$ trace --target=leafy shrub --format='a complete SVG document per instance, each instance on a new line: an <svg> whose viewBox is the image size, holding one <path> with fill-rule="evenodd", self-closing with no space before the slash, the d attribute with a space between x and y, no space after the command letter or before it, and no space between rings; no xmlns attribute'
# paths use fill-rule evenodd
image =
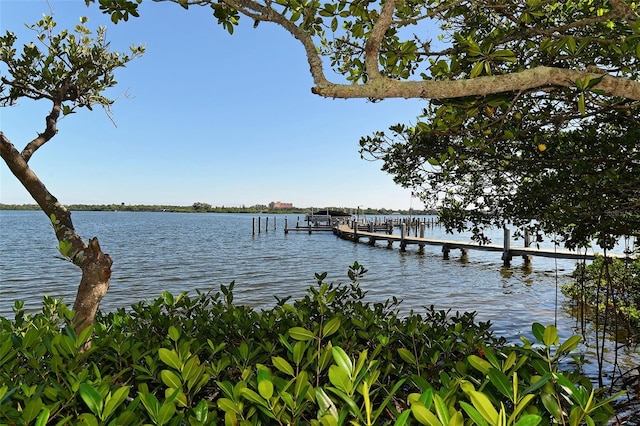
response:
<svg viewBox="0 0 640 426"><path fill-rule="evenodd" d="M356 263L350 269L348 286L323 282L327 274L317 274L318 283L301 300L278 299L273 309L258 312L233 303L233 282L219 292L175 295L164 293L154 301L99 315L96 324L78 336L67 324L74 314L61 302L45 297L43 312L28 316L17 301L14 321L0 318L0 424L154 424L158 425L235 424L311 424L320 425L355 424L498 425L571 424L605 424L613 413L609 399L602 400L586 378L578 373L558 371L559 362L578 346L578 336L560 343L554 326L533 325L534 341L515 346L493 336L488 323L476 323L474 313L454 314L427 308L424 314L398 315L398 300L369 304L357 281L366 270Z"/></svg>
<svg viewBox="0 0 640 426"><path fill-rule="evenodd" d="M623 336L628 343L640 342L640 258L633 259L605 258L599 255L591 264L578 264L572 276L575 280L562 288L562 293L582 308L596 312L602 319L600 323L607 323L619 328L613 332L614 336Z"/></svg>

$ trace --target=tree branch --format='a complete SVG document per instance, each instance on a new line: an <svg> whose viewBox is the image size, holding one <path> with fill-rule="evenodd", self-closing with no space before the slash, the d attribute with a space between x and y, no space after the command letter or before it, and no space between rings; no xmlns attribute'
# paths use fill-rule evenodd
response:
<svg viewBox="0 0 640 426"><path fill-rule="evenodd" d="M34 152L51 139L57 134L57 120L59 117L61 109L61 104L55 102L50 113L46 118L46 127L44 132L39 134L37 138L28 143L20 154L27 164Z"/></svg>
<svg viewBox="0 0 640 426"><path fill-rule="evenodd" d="M396 4L396 0L387 0L382 6L378 19L374 25L369 38L367 40L365 46L365 65L367 74L369 81L373 81L382 77L379 71L379 61L380 47L387 31L392 22Z"/></svg>
<svg viewBox="0 0 640 426"><path fill-rule="evenodd" d="M584 79L587 74L593 79L602 75L567 69L541 66L519 72L493 76L484 76L471 79L457 80L400 81L382 77L377 80L358 85L337 84L326 82L320 84L316 81L316 86L311 89L313 93L324 97L335 98L417 98L442 99L472 96L479 96L500 93L555 87L575 87L576 79ZM632 100L640 100L640 81L635 81L624 78L607 75L592 89L602 90L606 95L620 97Z"/></svg>
<svg viewBox="0 0 640 426"><path fill-rule="evenodd" d="M252 0L225 0L225 3L238 10L242 13L257 18L256 12L260 12L259 19L263 21L273 22L283 27L298 40L302 43L310 68L310 72L316 86L323 86L330 83L325 76L323 68L323 63L312 38L309 34L272 8L264 6Z"/></svg>

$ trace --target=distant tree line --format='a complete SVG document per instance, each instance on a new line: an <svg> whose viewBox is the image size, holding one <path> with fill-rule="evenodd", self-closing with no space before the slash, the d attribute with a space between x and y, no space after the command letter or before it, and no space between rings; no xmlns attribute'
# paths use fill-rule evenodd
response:
<svg viewBox="0 0 640 426"><path fill-rule="evenodd" d="M312 211L328 210L337 210L355 214L357 208L335 207L321 208L317 207L291 208L284 209L276 208L270 208L265 205L259 205L235 207L223 206L211 206L210 204L201 202L196 202L189 206L163 205L139 205L135 204L129 205L123 203L119 204L72 204L68 206L69 210L76 211L122 211L145 212L194 212L227 213L252 213L289 214L306 214ZM360 208L359 213L365 215L390 215L394 214L407 215L431 215L437 213L433 210L394 210L383 208L379 209L369 208ZM0 203L0 210L40 210L39 206L35 204L4 204Z"/></svg>

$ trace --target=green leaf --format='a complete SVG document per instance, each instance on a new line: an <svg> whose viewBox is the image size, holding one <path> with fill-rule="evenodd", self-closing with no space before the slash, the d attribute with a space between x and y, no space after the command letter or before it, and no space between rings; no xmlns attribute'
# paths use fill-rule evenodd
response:
<svg viewBox="0 0 640 426"><path fill-rule="evenodd" d="M416 359L412 352L411 352L405 348L398 348L397 351L401 359L410 364L415 365L416 365Z"/></svg>
<svg viewBox="0 0 640 426"><path fill-rule="evenodd" d="M561 421L563 420L562 412L555 398L555 395L544 393L541 397L542 402L544 406L547 410L556 420Z"/></svg>
<svg viewBox="0 0 640 426"><path fill-rule="evenodd" d="M175 369L180 371L182 367L182 363L179 356L174 350L170 350L165 348L160 348L158 351L159 357L165 364Z"/></svg>
<svg viewBox="0 0 640 426"><path fill-rule="evenodd" d="M290 363L285 359L281 357L277 356L276 357L272 357L272 362L275 368L282 372L282 373L286 374L290 376L294 376L295 374L294 370Z"/></svg>
<svg viewBox="0 0 640 426"><path fill-rule="evenodd" d="M45 407L40 413L37 418L35 424L35 426L46 426L47 423L49 419L50 414L50 410L49 409Z"/></svg>
<svg viewBox="0 0 640 426"><path fill-rule="evenodd" d="M244 388L240 390L240 395L242 396L249 401L262 406L266 408L268 408L268 404L261 396L251 389L247 388Z"/></svg>
<svg viewBox="0 0 640 426"><path fill-rule="evenodd" d="M475 355L469 355L467 359L472 367L479 371L485 375L489 373L487 372L492 368L493 368L490 363L483 359Z"/></svg>
<svg viewBox="0 0 640 426"><path fill-rule="evenodd" d="M241 412L237 404L233 401L227 398L220 398L216 400L216 401L218 408L226 412L232 412L236 414L241 414Z"/></svg>
<svg viewBox="0 0 640 426"><path fill-rule="evenodd" d="M559 343L559 339L556 327L554 325L550 325L545 328L543 336L543 343L544 343L546 347L550 347Z"/></svg>
<svg viewBox="0 0 640 426"><path fill-rule="evenodd" d="M520 400L514 409L512 416L514 418L516 418L522 411L536 396L535 394L527 394Z"/></svg>
<svg viewBox="0 0 640 426"><path fill-rule="evenodd" d="M168 330L168 335L171 340L175 342L176 342L179 340L181 332L174 326L170 326Z"/></svg>
<svg viewBox="0 0 640 426"><path fill-rule="evenodd" d="M534 383L523 391L522 392L523 395L530 394L536 390L540 388L551 379L552 375L552 374L548 372L548 373L545 374Z"/></svg>
<svg viewBox="0 0 640 426"><path fill-rule="evenodd" d="M445 426L449 424L450 419L450 415L449 410L446 404L440 395L436 394L434 396L434 405L439 421Z"/></svg>
<svg viewBox="0 0 640 426"><path fill-rule="evenodd" d="M482 415L470 404L464 401L460 401L460 405L467 414L473 421L476 425L481 426L488 426L488 423L484 419Z"/></svg>
<svg viewBox="0 0 640 426"><path fill-rule="evenodd" d="M303 341L298 341L295 345L294 344L292 356L293 354L293 360L296 365L300 364L303 358L306 351L307 347Z"/></svg>
<svg viewBox="0 0 640 426"><path fill-rule="evenodd" d="M332 335L338 330L339 330L341 323L340 318L336 317L332 319L324 325L323 330L323 337L327 337Z"/></svg>
<svg viewBox="0 0 640 426"><path fill-rule="evenodd" d="M106 420L115 410L127 397L130 390L130 386L123 386L118 389L112 393L111 392L106 396L104 407L101 418L102 420Z"/></svg>
<svg viewBox="0 0 640 426"><path fill-rule="evenodd" d="M447 426L463 426L464 424L464 417L461 412L456 410L452 416L451 416Z"/></svg>
<svg viewBox="0 0 640 426"><path fill-rule="evenodd" d="M175 404L165 402L160 408L158 415L157 422L159 426L163 425L169 422L173 417L176 411Z"/></svg>
<svg viewBox="0 0 640 426"><path fill-rule="evenodd" d="M513 399L513 386L511 382L505 374L501 371L495 368L491 368L488 372L488 376L490 381L502 394L510 399Z"/></svg>
<svg viewBox="0 0 640 426"><path fill-rule="evenodd" d="M470 78L474 78L478 76L482 73L484 63L483 61L479 61L475 63L470 74Z"/></svg>
<svg viewBox="0 0 640 426"><path fill-rule="evenodd" d="M352 388L350 377L346 371L338 366L332 365L329 369L329 379L332 384L337 388L348 394L351 394Z"/></svg>
<svg viewBox="0 0 640 426"><path fill-rule="evenodd" d="M180 378L177 374L170 370L162 370L160 374L162 382L169 388L180 389L182 388L182 383Z"/></svg>
<svg viewBox="0 0 640 426"><path fill-rule="evenodd" d="M543 342L543 336L545 329L543 325L537 322L532 324L532 332L537 341L541 343Z"/></svg>
<svg viewBox="0 0 640 426"><path fill-rule="evenodd" d="M578 347L579 343L581 340L581 336L577 335L574 335L561 344L559 348L557 350L558 353L563 354L567 354L574 350Z"/></svg>
<svg viewBox="0 0 640 426"><path fill-rule="evenodd" d="M208 411L208 406L207 401L204 399L198 403L194 409L195 417L197 422L201 424L205 424L207 423Z"/></svg>
<svg viewBox="0 0 640 426"><path fill-rule="evenodd" d="M468 394L473 405L476 409L489 424L496 425L498 422L498 413L487 396L481 392L477 391L470 391Z"/></svg>
<svg viewBox="0 0 640 426"><path fill-rule="evenodd" d="M159 402L156 397L151 392L142 391L138 393L141 400L149 415L153 420L157 420L157 416L160 408Z"/></svg>
<svg viewBox="0 0 640 426"><path fill-rule="evenodd" d="M542 417L538 415L533 414L529 414L522 417L516 422L514 426L535 426L539 424L542 420Z"/></svg>
<svg viewBox="0 0 640 426"><path fill-rule="evenodd" d="M582 407L585 405L587 401L588 395L581 393L574 383L561 373L553 373L553 376L559 385L564 389L567 394L573 398L575 402L579 403Z"/></svg>
<svg viewBox="0 0 640 426"><path fill-rule="evenodd" d="M70 257L71 252L73 247L72 243L68 241L59 241L59 250L63 257Z"/></svg>
<svg viewBox="0 0 640 426"><path fill-rule="evenodd" d="M291 338L295 340L302 341L306 341L311 340L316 338L315 334L308 330L302 327L291 327L288 332Z"/></svg>
<svg viewBox="0 0 640 426"><path fill-rule="evenodd" d="M90 384L85 382L86 383L81 383L78 390L81 396L85 403L92 413L99 417L102 413L103 401L101 394Z"/></svg>
<svg viewBox="0 0 640 426"><path fill-rule="evenodd" d="M274 388L273 384L270 380L266 379L258 381L258 391L259 393L264 399L269 400L273 395Z"/></svg>
<svg viewBox="0 0 640 426"><path fill-rule="evenodd" d="M87 413L82 413L75 421L79 424L90 426L99 426L98 420L97 419L93 414ZM57 423L60 424L62 423Z"/></svg>
<svg viewBox="0 0 640 426"><path fill-rule="evenodd" d="M350 358L342 348L338 347L332 347L332 355L338 367L344 370L350 378L353 374L353 366L352 362Z"/></svg>
<svg viewBox="0 0 640 426"><path fill-rule="evenodd" d="M338 419L338 412L332 400L328 396L322 388L316 387L314 390L317 402L320 409L318 416L324 416L326 413L335 419Z"/></svg>
<svg viewBox="0 0 640 426"><path fill-rule="evenodd" d="M419 423L423 425L434 426L443 426L435 415L429 410L420 402L416 400L411 406L411 411L414 417Z"/></svg>
<svg viewBox="0 0 640 426"><path fill-rule="evenodd" d="M22 418L25 422L27 424L36 418L41 411L44 405L40 397L36 397L38 398L31 399L25 406L22 412Z"/></svg>
<svg viewBox="0 0 640 426"><path fill-rule="evenodd" d="M352 397L341 390L334 387L327 387L327 389L342 399L347 405L350 413L358 418L362 422L364 422L364 418L360 409ZM346 414L344 408L341 411L341 417Z"/></svg>
<svg viewBox="0 0 640 426"><path fill-rule="evenodd" d="M577 406L573 406L570 412L569 419L569 426L579 426L584 415L584 411L581 407Z"/></svg>
<svg viewBox="0 0 640 426"><path fill-rule="evenodd" d="M396 421L393 426L404 426L408 424L409 424L409 417L411 414L411 410L404 410L396 420Z"/></svg>

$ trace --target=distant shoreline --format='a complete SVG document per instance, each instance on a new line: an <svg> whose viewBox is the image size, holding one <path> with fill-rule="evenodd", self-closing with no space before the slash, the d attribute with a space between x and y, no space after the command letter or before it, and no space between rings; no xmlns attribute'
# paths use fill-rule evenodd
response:
<svg viewBox="0 0 640 426"><path fill-rule="evenodd" d="M316 211L329 209L343 211L356 214L357 208L339 207L332 207L280 208L270 208L266 206L259 205L247 207L237 207L211 206L201 203L194 203L194 205L188 206L162 205L143 205L109 204L92 205L84 204L72 204L64 206L72 211L118 211L141 212L163 212L186 213L235 213L258 214L305 214ZM359 208L359 214L368 215L390 215L397 213L404 215L432 215L437 212L430 210L402 210ZM37 204L4 204L0 203L0 210L41 210Z"/></svg>

